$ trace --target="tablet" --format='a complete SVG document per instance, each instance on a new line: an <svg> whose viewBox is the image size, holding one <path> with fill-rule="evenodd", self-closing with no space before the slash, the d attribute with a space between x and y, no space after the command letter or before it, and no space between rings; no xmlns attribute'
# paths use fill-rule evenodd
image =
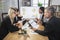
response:
<svg viewBox="0 0 60 40"><path fill-rule="evenodd" d="M38 25L34 20L30 20L29 23L29 25L30 23L32 27L37 29L39 26Z"/></svg>

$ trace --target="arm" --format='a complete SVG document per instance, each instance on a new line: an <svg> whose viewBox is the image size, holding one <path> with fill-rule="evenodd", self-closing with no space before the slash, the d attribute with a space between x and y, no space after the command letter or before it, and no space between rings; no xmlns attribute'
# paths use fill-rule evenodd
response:
<svg viewBox="0 0 60 40"><path fill-rule="evenodd" d="M45 30L44 31L36 30L34 31L41 35L46 36L50 35L53 31L53 29L52 24L49 23L45 25Z"/></svg>
<svg viewBox="0 0 60 40"><path fill-rule="evenodd" d="M7 18L4 20L5 24L5 25L9 32L14 32L19 30L19 28L18 27L13 25L10 20L11 19Z"/></svg>
<svg viewBox="0 0 60 40"><path fill-rule="evenodd" d="M7 27L6 29L6 24L4 20L2 23L1 21L0 32L0 40L4 40L2 39L9 33Z"/></svg>
<svg viewBox="0 0 60 40"><path fill-rule="evenodd" d="M11 24L7 24L7 27L10 32L14 32L19 30L19 28L15 25Z"/></svg>

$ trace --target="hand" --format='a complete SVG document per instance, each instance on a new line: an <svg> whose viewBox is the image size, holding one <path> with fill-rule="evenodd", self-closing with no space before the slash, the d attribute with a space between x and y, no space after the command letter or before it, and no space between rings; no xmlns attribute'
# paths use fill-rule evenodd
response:
<svg viewBox="0 0 60 40"><path fill-rule="evenodd" d="M28 18L25 20L29 21L31 19Z"/></svg>
<svg viewBox="0 0 60 40"><path fill-rule="evenodd" d="M37 21L38 24L42 24L42 21L40 20Z"/></svg>
<svg viewBox="0 0 60 40"><path fill-rule="evenodd" d="M16 24L17 27L18 25L18 28L22 28L23 25L21 21L18 21Z"/></svg>
<svg viewBox="0 0 60 40"><path fill-rule="evenodd" d="M39 29L33 28L31 29L34 31Z"/></svg>
<svg viewBox="0 0 60 40"><path fill-rule="evenodd" d="M37 21L37 24L42 24L42 22L39 18Z"/></svg>

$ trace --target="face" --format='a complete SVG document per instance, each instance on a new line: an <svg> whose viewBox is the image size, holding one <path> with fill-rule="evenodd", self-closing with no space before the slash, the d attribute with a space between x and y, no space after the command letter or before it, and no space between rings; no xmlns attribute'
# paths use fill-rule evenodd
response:
<svg viewBox="0 0 60 40"><path fill-rule="evenodd" d="M46 9L45 9L44 13L44 17L47 18L51 17L51 12Z"/></svg>
<svg viewBox="0 0 60 40"><path fill-rule="evenodd" d="M40 8L39 11L40 15L42 12L42 10Z"/></svg>
<svg viewBox="0 0 60 40"><path fill-rule="evenodd" d="M20 15L19 14L19 10L17 13L16 11L16 16Z"/></svg>
<svg viewBox="0 0 60 40"><path fill-rule="evenodd" d="M16 17L16 13L17 12L13 11L12 16L13 18Z"/></svg>

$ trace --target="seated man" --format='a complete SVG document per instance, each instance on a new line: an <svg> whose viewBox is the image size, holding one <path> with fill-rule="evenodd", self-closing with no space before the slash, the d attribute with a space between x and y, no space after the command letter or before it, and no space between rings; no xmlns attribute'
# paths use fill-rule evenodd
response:
<svg viewBox="0 0 60 40"><path fill-rule="evenodd" d="M45 10L44 15L43 22L42 22L45 28L44 31L43 31L33 28L33 30L41 35L46 36L48 36L49 40L60 40L60 20L54 16L55 10L53 7L47 7Z"/></svg>

